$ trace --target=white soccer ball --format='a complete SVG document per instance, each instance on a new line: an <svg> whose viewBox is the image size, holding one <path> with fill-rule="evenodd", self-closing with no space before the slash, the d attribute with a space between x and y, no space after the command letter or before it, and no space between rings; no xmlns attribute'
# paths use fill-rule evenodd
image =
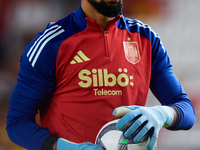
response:
<svg viewBox="0 0 200 150"><path fill-rule="evenodd" d="M133 141L133 137L136 135L132 135L130 138L126 139L123 135L123 131L121 131L116 128L116 124L119 120L120 119L115 119L105 124L100 130L96 138L95 144L99 144L100 145L106 150L146 150L146 145L148 144L149 140L148 134L141 139L140 143L134 143ZM125 128L124 130L126 130ZM129 125L130 127L130 124Z"/></svg>

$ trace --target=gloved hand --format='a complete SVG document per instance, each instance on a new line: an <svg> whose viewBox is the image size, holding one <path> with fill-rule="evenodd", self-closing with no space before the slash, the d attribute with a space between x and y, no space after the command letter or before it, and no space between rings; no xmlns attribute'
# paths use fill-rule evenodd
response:
<svg viewBox="0 0 200 150"><path fill-rule="evenodd" d="M103 150L103 149L100 145L94 144L88 142L77 144L78 143L74 143L62 138L59 138L57 142L57 150Z"/></svg>
<svg viewBox="0 0 200 150"><path fill-rule="evenodd" d="M131 121L135 118L137 118L135 122L126 130L124 134L125 138L127 138L131 136L136 130L139 126L144 125L144 126L138 133L134 138L133 141L137 144L143 136L149 131L153 129L153 133L147 146L146 147L147 150L152 150L157 141L158 137L159 130L165 125L165 127L169 127L172 123L174 118L174 116L173 112L171 108L167 106L160 106L148 107L138 106L132 105L134 106L124 106L116 108L113 112L113 115L118 116L124 116L117 122L116 127L120 130L122 130L125 126L125 125Z"/></svg>

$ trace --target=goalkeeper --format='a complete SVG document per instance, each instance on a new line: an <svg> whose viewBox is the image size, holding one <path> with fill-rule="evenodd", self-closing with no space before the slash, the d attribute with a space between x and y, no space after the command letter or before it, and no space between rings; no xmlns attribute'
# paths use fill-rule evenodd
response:
<svg viewBox="0 0 200 150"><path fill-rule="evenodd" d="M135 19L131 19L123 16L122 12L123 0L81 0L79 8L74 12L62 19L54 23L49 23L45 29L37 34L36 38L27 45L21 58L21 62L18 81L12 95L7 116L7 132L10 139L15 143L30 150L102 150L101 146L93 144L96 136L100 128L107 122L119 116L123 116L117 125L117 129L122 129L126 124L136 117L139 119L125 132L125 137L129 137L140 126L144 126L133 140L137 143L146 133L151 132L151 139L146 149L152 149L157 141L159 131L163 126L171 130L187 130L191 128L195 121L195 115L193 107L190 100L172 70L172 65L160 38L150 26ZM144 107L147 99L149 88L161 104L161 106L148 107ZM37 125L35 117L39 110L42 125Z"/></svg>

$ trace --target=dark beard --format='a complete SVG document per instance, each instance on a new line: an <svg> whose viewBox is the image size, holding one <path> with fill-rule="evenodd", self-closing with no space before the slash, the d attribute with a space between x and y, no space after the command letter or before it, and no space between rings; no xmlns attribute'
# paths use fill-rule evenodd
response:
<svg viewBox="0 0 200 150"><path fill-rule="evenodd" d="M89 3L96 9L98 13L102 14L102 15L110 18L115 17L121 14L123 6L123 4L122 0L120 0L120 1L116 3L114 2L108 4L102 0L99 2L94 1L96 0L88 0Z"/></svg>

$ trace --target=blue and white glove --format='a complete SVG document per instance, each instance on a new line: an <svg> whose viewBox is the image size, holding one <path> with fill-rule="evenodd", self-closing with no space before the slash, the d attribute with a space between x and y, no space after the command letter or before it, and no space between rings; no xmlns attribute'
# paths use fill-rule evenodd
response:
<svg viewBox="0 0 200 150"><path fill-rule="evenodd" d="M94 144L88 142L77 144L78 143L74 143L62 138L59 138L57 142L57 150L103 150L103 149L100 145Z"/></svg>
<svg viewBox="0 0 200 150"><path fill-rule="evenodd" d="M162 127L168 127L172 124L174 117L174 116L173 112L171 108L167 106L160 106L148 107L138 106L132 105L134 106L124 106L116 108L113 112L113 115L118 116L124 116L117 122L116 127L120 130L122 130L125 126L125 125L131 121L135 118L140 117L125 131L124 136L127 138L131 136L136 130L136 129L142 125L144 125L144 126L137 134L134 138L133 141L137 144L145 134L153 128L154 130L153 134L150 138L150 140L147 146L146 147L147 150L152 150L157 141L159 132Z"/></svg>

